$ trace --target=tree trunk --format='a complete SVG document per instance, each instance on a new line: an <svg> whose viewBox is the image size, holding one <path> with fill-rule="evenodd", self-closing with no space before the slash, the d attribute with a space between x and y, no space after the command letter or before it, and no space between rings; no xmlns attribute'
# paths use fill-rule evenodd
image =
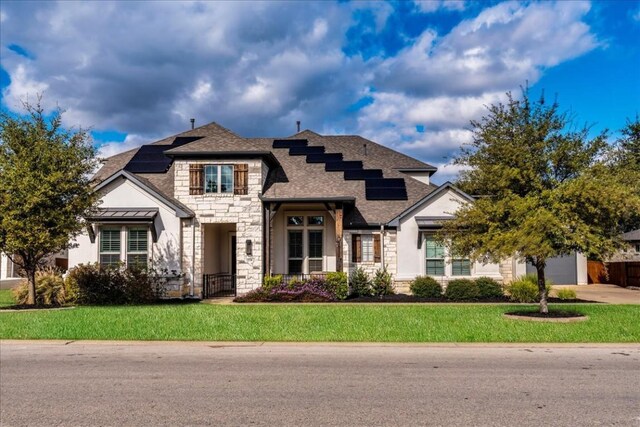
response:
<svg viewBox="0 0 640 427"><path fill-rule="evenodd" d="M28 294L27 305L35 305L36 301L36 297L35 274L35 268L30 267L25 270L27 276L28 286Z"/></svg>
<svg viewBox="0 0 640 427"><path fill-rule="evenodd" d="M537 279L539 294L540 303L539 308L539 312L546 314L548 313L548 308L546 287L545 272L545 261L541 261L537 260L535 265L537 272Z"/></svg>

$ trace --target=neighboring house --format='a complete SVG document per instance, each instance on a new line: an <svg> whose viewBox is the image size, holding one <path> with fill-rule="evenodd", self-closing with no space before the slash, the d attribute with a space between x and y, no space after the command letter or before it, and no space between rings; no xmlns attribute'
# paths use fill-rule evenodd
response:
<svg viewBox="0 0 640 427"><path fill-rule="evenodd" d="M408 291L408 282L418 275L430 275L444 283L455 278L487 276L506 281L526 272L525 266L512 260L497 264L472 263L467 259L450 257L432 236L441 222L451 217L461 204L474 202L472 198L449 183L439 186L432 184L430 178L437 168L358 136L323 136L307 130L287 138L243 138L215 123L206 125L108 158L95 177L102 202L98 211L90 217L87 232L76 239L77 246L69 251L69 266L91 262L106 264L151 262L154 266L182 272L186 277L182 295L209 296L225 290L241 294L260 286L265 274L300 275L333 271L349 272L360 266L370 273L385 266L394 277L399 290Z"/></svg>
<svg viewBox="0 0 640 427"><path fill-rule="evenodd" d="M619 252L615 255L608 261L613 262L640 262L640 229L625 233L621 235L622 240L626 241L628 245L626 249Z"/></svg>
<svg viewBox="0 0 640 427"><path fill-rule="evenodd" d="M22 280L21 276L19 275L18 268L5 253L0 253L0 289L7 289L15 285ZM46 265L54 266L62 270L67 270L67 256L68 252L66 250L47 258L45 261Z"/></svg>

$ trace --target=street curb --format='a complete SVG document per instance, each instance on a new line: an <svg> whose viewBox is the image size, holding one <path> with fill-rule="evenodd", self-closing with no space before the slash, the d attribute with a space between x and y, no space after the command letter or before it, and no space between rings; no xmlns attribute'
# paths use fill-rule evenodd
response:
<svg viewBox="0 0 640 427"><path fill-rule="evenodd" d="M231 347L302 347L306 346L321 347L381 347L454 348L554 348L618 348L623 347L640 350L640 343L445 343L412 343L376 342L270 342L258 341L254 342L240 341L236 342L230 341L161 341L85 340L0 340L0 345L22 345L29 346L33 345L70 346L88 346L92 345L99 346L152 346L156 345L165 346L214 347L218 348Z"/></svg>

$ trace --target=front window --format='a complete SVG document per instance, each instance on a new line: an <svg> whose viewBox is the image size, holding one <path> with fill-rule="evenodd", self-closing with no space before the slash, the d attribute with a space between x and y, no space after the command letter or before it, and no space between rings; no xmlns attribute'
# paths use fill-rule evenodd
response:
<svg viewBox="0 0 640 427"><path fill-rule="evenodd" d="M373 235L361 235L362 249L362 262L373 262L374 258Z"/></svg>
<svg viewBox="0 0 640 427"><path fill-rule="evenodd" d="M288 266L289 274L302 274L303 252L303 232L300 230L290 230L288 233Z"/></svg>
<svg viewBox="0 0 640 427"><path fill-rule="evenodd" d="M640 253L640 243L638 244L636 244L635 247L635 251L638 253Z"/></svg>
<svg viewBox="0 0 640 427"><path fill-rule="evenodd" d="M234 188L233 185L233 165L207 165L204 167L205 183L205 193L233 193Z"/></svg>
<svg viewBox="0 0 640 427"><path fill-rule="evenodd" d="M426 235L426 274L432 276L445 276L445 261L444 257L445 251L444 245L436 241L435 237L431 235Z"/></svg>
<svg viewBox="0 0 640 427"><path fill-rule="evenodd" d="M121 245L120 228L102 228L100 236L100 264L107 267L112 266L117 266L120 261Z"/></svg>
<svg viewBox="0 0 640 427"><path fill-rule="evenodd" d="M129 267L140 266L146 266L148 258L148 233L146 228L128 228L127 251L127 264Z"/></svg>
<svg viewBox="0 0 640 427"><path fill-rule="evenodd" d="M309 272L318 272L323 271L323 230L308 230L308 245L309 267Z"/></svg>
<svg viewBox="0 0 640 427"><path fill-rule="evenodd" d="M469 259L452 259L452 276L471 276L471 264Z"/></svg>

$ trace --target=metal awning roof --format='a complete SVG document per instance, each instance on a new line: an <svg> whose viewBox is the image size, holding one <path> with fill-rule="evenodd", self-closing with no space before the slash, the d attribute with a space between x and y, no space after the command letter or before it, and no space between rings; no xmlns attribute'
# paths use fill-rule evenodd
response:
<svg viewBox="0 0 640 427"><path fill-rule="evenodd" d="M141 221L152 222L160 210L157 208L98 208L96 211L87 216L87 219L93 221L109 221L107 222L119 221L136 222Z"/></svg>
<svg viewBox="0 0 640 427"><path fill-rule="evenodd" d="M453 216L424 216L422 217L414 217L419 229L432 229L441 228L441 222L453 219Z"/></svg>

